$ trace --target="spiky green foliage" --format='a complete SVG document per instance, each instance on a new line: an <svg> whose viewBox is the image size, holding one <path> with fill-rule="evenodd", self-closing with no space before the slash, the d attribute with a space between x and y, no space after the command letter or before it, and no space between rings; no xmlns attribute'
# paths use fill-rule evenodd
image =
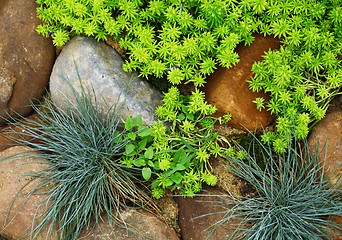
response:
<svg viewBox="0 0 342 240"><path fill-rule="evenodd" d="M142 169L142 176L147 180L153 180L151 185L154 198L159 198L164 196L166 189L174 190L179 189L184 195L191 196L202 189L202 184L205 183L212 186L216 184L217 178L212 173L210 158L213 156L217 157L223 153L222 143L225 139L213 131L213 126L216 119L210 116L216 109L205 101L203 93L197 90L189 97L180 95L178 88L173 86L164 94L163 105L158 107L156 113L161 119L168 120L170 125L167 130L161 121L154 124L148 131L146 130L137 135L131 133L132 141L127 147L125 152L125 156L120 162L128 166L134 166ZM139 126L138 121L127 118L125 128L130 128L134 126Z"/></svg>
<svg viewBox="0 0 342 240"><path fill-rule="evenodd" d="M243 160L236 154L230 154L227 158L228 170L245 180L255 188L255 196L251 197L229 196L219 196L220 200L215 203L224 207L222 220L213 225L211 231L220 225L229 225L229 220L236 219L242 224L231 226L237 228L233 235L227 237L227 239L239 239L258 240L262 239L283 240L299 240L332 239L328 233L333 234L341 231L341 226L329 219L330 215L342 216L342 203L341 178L337 177L331 181L329 173L324 174L327 162L318 159L319 150L310 153L307 141L293 143L289 140L296 135L288 138L287 153L279 154L274 152L270 143L265 145L255 137L248 149L243 148L237 144L237 149L244 154ZM262 156L264 163L257 162L257 156ZM287 134L294 134L295 129L291 129ZM256 151L257 147L262 151Z"/></svg>
<svg viewBox="0 0 342 240"><path fill-rule="evenodd" d="M16 125L21 129L15 133L20 136L28 136L35 139L37 143L18 138L13 138L17 143L31 147L33 151L39 152L29 156L46 162L47 168L41 171L27 174L32 177L28 185L40 178L41 183L28 193L27 198L43 189L44 199L39 204L38 208L47 209L41 216L36 216L34 222L39 223L35 228L28 227L32 239L45 229L51 232L57 232L58 239L76 239L83 227L88 226L92 217L97 223L101 214L107 215L111 224L118 224L122 226L120 211L124 207L154 207L153 202L146 193L148 190L142 184L139 172L134 169L117 163L125 151L125 147L130 140L124 135L128 134L120 124L120 112L121 106L117 104L108 110L104 110L102 99L91 99L89 90L83 88L80 95L69 84L73 91L73 96L67 96L66 109L64 110L54 105L52 101L46 98L44 104L33 109L37 112L37 117L33 120L28 119Z"/></svg>
<svg viewBox="0 0 342 240"><path fill-rule="evenodd" d="M283 106L293 110L292 114L286 114L287 118L298 117L304 113L309 115L309 121L297 125L298 138L305 138L313 125L324 117L329 101L338 93L342 83L342 65L338 56L342 54L342 4L341 0L328 1L324 0L277 0L273 1L259 0L232 1L228 0L191 0L182 2L177 0L118 0L112 1L94 0L90 1L76 0L38 0L38 17L44 21L43 25L38 26L37 31L48 37L49 30L53 31L52 37L55 45L62 45L73 35L82 33L100 40L105 40L108 34L119 40L122 47L127 50L128 57L124 67L128 70L138 70L143 77L153 76L166 79L171 83L177 85L183 82L193 82L196 87L202 87L207 76L219 66L230 68L240 61L235 49L240 42L250 46L254 39L253 33L278 36L283 44L280 50L269 51L262 62L255 63L252 69L256 75L250 82L250 88L254 91L263 90L271 94L271 101L266 102L259 98L254 101L259 110L264 108L282 118ZM282 129L287 126L282 119L278 119L277 126L279 134L273 141L274 148L279 151L286 134Z"/></svg>

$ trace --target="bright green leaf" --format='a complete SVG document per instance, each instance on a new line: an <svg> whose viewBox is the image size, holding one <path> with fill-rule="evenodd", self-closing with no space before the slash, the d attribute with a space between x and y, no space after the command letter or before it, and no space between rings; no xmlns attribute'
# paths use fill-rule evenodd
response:
<svg viewBox="0 0 342 240"><path fill-rule="evenodd" d="M135 159L133 162L133 164L137 167L146 166L146 162L145 159L141 158L137 158L139 159Z"/></svg>
<svg viewBox="0 0 342 240"><path fill-rule="evenodd" d="M179 184L180 184L183 178L182 174L178 172L175 173L170 176L170 177L174 183Z"/></svg>
<svg viewBox="0 0 342 240"><path fill-rule="evenodd" d="M151 169L147 167L146 167L142 169L142 175L145 180L149 180L151 176Z"/></svg>
<svg viewBox="0 0 342 240"><path fill-rule="evenodd" d="M147 128L145 128L140 132L137 134L141 137L144 137L149 135L154 131L152 129L145 127Z"/></svg>
<svg viewBox="0 0 342 240"><path fill-rule="evenodd" d="M156 166L154 164L150 159L147 164L151 167L154 168Z"/></svg>
<svg viewBox="0 0 342 240"><path fill-rule="evenodd" d="M153 152L153 148L151 147L149 147L145 152L144 156L149 159L152 159L154 154Z"/></svg>
<svg viewBox="0 0 342 240"><path fill-rule="evenodd" d="M173 161L176 163L180 162L187 157L186 151L183 149L179 149L175 154L173 158Z"/></svg>
<svg viewBox="0 0 342 240"><path fill-rule="evenodd" d="M164 185L165 183L165 187L169 187L173 185L173 181L172 180L168 178L165 182Z"/></svg>
<svg viewBox="0 0 342 240"><path fill-rule="evenodd" d="M147 143L147 138L143 138L142 140L138 142L138 150L140 150L144 148L145 148L145 147Z"/></svg>
<svg viewBox="0 0 342 240"><path fill-rule="evenodd" d="M136 134L133 132L131 132L127 134L127 137L134 141L136 138Z"/></svg>
<svg viewBox="0 0 342 240"><path fill-rule="evenodd" d="M135 147L133 144L127 144L125 147L125 154L128 155L130 154L134 151Z"/></svg>
<svg viewBox="0 0 342 240"><path fill-rule="evenodd" d="M135 126L139 126L142 125L142 119L140 115L138 116L133 119L133 123Z"/></svg>
<svg viewBox="0 0 342 240"><path fill-rule="evenodd" d="M160 182L161 181L157 179L153 181L151 185L151 188L155 188L159 186Z"/></svg>
<svg viewBox="0 0 342 240"><path fill-rule="evenodd" d="M134 126L133 121L129 116L126 120L125 125L125 129L128 130L132 128Z"/></svg>
<svg viewBox="0 0 342 240"><path fill-rule="evenodd" d="M185 119L185 115L183 114L181 114L176 118L182 121Z"/></svg>
<svg viewBox="0 0 342 240"><path fill-rule="evenodd" d="M189 120L194 121L194 114L190 113L187 113L186 116Z"/></svg>

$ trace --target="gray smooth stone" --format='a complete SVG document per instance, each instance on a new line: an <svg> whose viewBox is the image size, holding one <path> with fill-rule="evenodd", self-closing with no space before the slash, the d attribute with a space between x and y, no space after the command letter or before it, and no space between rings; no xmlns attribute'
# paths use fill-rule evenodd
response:
<svg viewBox="0 0 342 240"><path fill-rule="evenodd" d="M107 108L117 103L123 105L122 112L122 118L125 119L129 116L133 118L139 115L142 117L143 123L147 124L151 124L158 119L155 114L155 110L157 106L161 105L162 95L160 91L152 87L144 80L139 77L137 73L128 73L123 70L123 61L118 53L104 42L98 42L93 38L81 36L76 36L64 47L54 66L50 79L50 84L51 96L56 105L64 110L67 108L67 97L75 104L75 100L70 83L79 95L81 92L81 86L90 91L92 102L96 96L97 101L102 102L101 107Z"/></svg>

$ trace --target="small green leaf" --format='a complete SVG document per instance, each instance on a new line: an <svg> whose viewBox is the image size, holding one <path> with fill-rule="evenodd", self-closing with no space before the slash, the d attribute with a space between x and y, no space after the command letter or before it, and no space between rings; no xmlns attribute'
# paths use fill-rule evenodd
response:
<svg viewBox="0 0 342 240"><path fill-rule="evenodd" d="M194 121L194 114L190 113L187 113L186 116L189 120Z"/></svg>
<svg viewBox="0 0 342 240"><path fill-rule="evenodd" d="M153 148L151 147L149 147L145 152L144 156L149 159L152 159L154 154L153 152Z"/></svg>
<svg viewBox="0 0 342 240"><path fill-rule="evenodd" d="M145 127L147 128L145 128L140 132L137 134L141 137L144 137L149 135L154 131L152 129Z"/></svg>
<svg viewBox="0 0 342 240"><path fill-rule="evenodd" d="M138 116L133 119L133 123L135 126L139 126L142 125L142 119L140 115Z"/></svg>
<svg viewBox="0 0 342 240"><path fill-rule="evenodd" d="M153 162L150 160L149 160L147 164L149 164L147 165L153 168L155 167Z"/></svg>
<svg viewBox="0 0 342 240"><path fill-rule="evenodd" d="M126 120L125 125L125 129L128 130L132 128L134 126L133 121L129 116Z"/></svg>
<svg viewBox="0 0 342 240"><path fill-rule="evenodd" d="M119 132L115 132L113 136L115 137L114 143L118 143L122 141L122 136Z"/></svg>
<svg viewBox="0 0 342 240"><path fill-rule="evenodd" d="M147 167L146 167L142 169L142 175L145 180L149 180L151 176L151 169Z"/></svg>
<svg viewBox="0 0 342 240"><path fill-rule="evenodd" d="M133 164L137 167L146 166L146 162L145 159L141 158L137 158L139 159L135 159L133 162Z"/></svg>
<svg viewBox="0 0 342 240"><path fill-rule="evenodd" d="M176 118L182 121L185 119L185 115L183 113L181 114Z"/></svg>
<svg viewBox="0 0 342 240"><path fill-rule="evenodd" d="M170 177L174 183L179 184L180 184L183 178L182 174L178 172L175 173L170 176Z"/></svg>
<svg viewBox="0 0 342 240"><path fill-rule="evenodd" d="M169 179L166 179L165 183L165 187L169 187L173 185L173 181L172 180L168 178Z"/></svg>
<svg viewBox="0 0 342 240"><path fill-rule="evenodd" d="M177 170L180 171L184 170L187 168L182 164L181 164L177 166Z"/></svg>
<svg viewBox="0 0 342 240"><path fill-rule="evenodd" d="M155 188L159 186L160 182L161 181L157 179L153 181L151 185L151 188Z"/></svg>
<svg viewBox="0 0 342 240"><path fill-rule="evenodd" d="M176 163L180 162L187 157L186 151L184 149L180 149L174 154L173 161Z"/></svg>
<svg viewBox="0 0 342 240"><path fill-rule="evenodd" d="M133 144L127 144L125 147L125 154L128 155L130 154L134 151L135 147Z"/></svg>
<svg viewBox="0 0 342 240"><path fill-rule="evenodd" d="M136 138L136 134L133 132L131 132L127 134L127 137L134 141Z"/></svg>
<svg viewBox="0 0 342 240"><path fill-rule="evenodd" d="M140 150L144 148L145 148L145 147L147 143L148 138L147 140L147 138L143 138L142 140L138 142L138 150Z"/></svg>
<svg viewBox="0 0 342 240"><path fill-rule="evenodd" d="M188 108L184 105L182 105L181 108L182 108L182 112L187 114L188 112Z"/></svg>

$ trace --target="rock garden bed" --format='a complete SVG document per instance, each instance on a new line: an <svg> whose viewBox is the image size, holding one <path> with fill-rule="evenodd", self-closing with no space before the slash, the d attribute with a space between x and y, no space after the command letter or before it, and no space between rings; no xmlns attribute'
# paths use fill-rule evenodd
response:
<svg viewBox="0 0 342 240"><path fill-rule="evenodd" d="M96 0L28 0L23 3L12 0L3 0L0 7L0 163L0 239L154 239L159 240L284 239L340 239L342 210L341 178L342 140L342 46L342 1L241 1L207 0L203 1L149 0L114 1Z"/></svg>

